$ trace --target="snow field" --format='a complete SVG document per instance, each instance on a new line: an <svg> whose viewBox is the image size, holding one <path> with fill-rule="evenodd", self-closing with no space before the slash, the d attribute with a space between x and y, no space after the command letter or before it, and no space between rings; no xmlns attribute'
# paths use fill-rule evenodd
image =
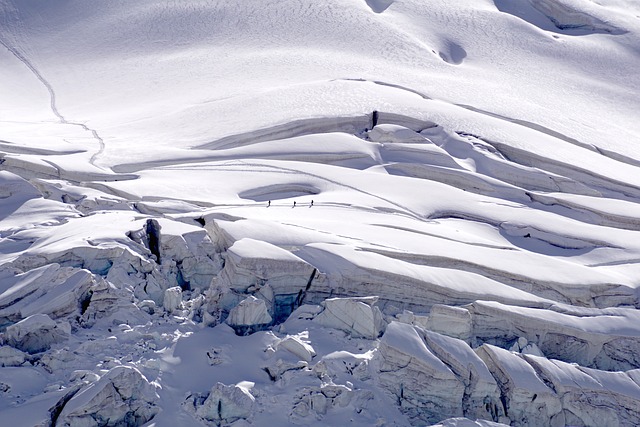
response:
<svg viewBox="0 0 640 427"><path fill-rule="evenodd" d="M17 0L0 2L0 413L11 425L93 426L404 425L637 425L640 395L638 310L640 159L637 128L640 12L633 1L546 0L429 2L401 0L199 2L175 3L153 0L89 5L80 1L42 3Z"/></svg>

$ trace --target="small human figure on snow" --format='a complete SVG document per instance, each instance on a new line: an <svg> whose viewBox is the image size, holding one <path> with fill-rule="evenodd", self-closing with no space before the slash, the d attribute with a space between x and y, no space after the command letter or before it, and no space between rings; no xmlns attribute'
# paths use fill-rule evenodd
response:
<svg viewBox="0 0 640 427"><path fill-rule="evenodd" d="M314 201L312 200L311 199L310 206L311 208L314 204Z"/></svg>
<svg viewBox="0 0 640 427"><path fill-rule="evenodd" d="M269 199L267 207L270 207L271 203L271 202Z"/></svg>
<svg viewBox="0 0 640 427"><path fill-rule="evenodd" d="M293 202L293 206L295 209L296 205L296 201Z"/></svg>

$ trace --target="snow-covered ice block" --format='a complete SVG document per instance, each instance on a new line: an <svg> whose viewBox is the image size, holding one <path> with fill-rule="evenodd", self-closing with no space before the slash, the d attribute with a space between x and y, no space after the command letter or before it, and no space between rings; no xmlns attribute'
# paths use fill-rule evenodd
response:
<svg viewBox="0 0 640 427"><path fill-rule="evenodd" d="M255 399L248 387L243 386L244 383L233 385L228 385L218 382L210 391L207 396L194 396L190 405L186 408L195 408L195 415L205 420L215 422L219 425L227 425L239 420L248 418L252 415L255 405Z"/></svg>
<svg viewBox="0 0 640 427"><path fill-rule="evenodd" d="M265 242L247 238L241 238L233 243L226 251L224 267L218 276L213 279L210 289L213 289L208 300L210 313L230 311L247 294L251 294L265 301L269 314L278 322L284 321L301 301L301 296L315 276L315 268L290 252L277 246ZM214 223L212 227L219 233L224 234Z"/></svg>
<svg viewBox="0 0 640 427"><path fill-rule="evenodd" d="M380 384L394 394L398 401L401 411L411 419L412 424L422 425L426 422L436 422L446 418L464 415L462 403L465 390L465 386L453 371L429 349L415 327L404 323L393 322L388 325L384 334L380 340L380 344L374 359L379 375Z"/></svg>
<svg viewBox="0 0 640 427"><path fill-rule="evenodd" d="M529 354L531 355L544 357L544 355L537 345L533 342L529 342L525 337L519 337L509 349L510 351L525 354Z"/></svg>
<svg viewBox="0 0 640 427"><path fill-rule="evenodd" d="M17 349L10 346L4 345L6 346L0 346L0 367L6 367L19 366L23 364L27 359L28 355L21 351Z"/></svg>
<svg viewBox="0 0 640 427"><path fill-rule="evenodd" d="M171 313L178 309L182 307L182 289L177 286L176 287L172 287L164 291L163 307L167 312Z"/></svg>
<svg viewBox="0 0 640 427"><path fill-rule="evenodd" d="M304 289L314 271L313 267L300 258L286 250L266 242L245 238L235 242L227 251L225 266L221 274L221 280L226 280L231 289L243 292L260 281L266 282L271 285L276 294L297 294L300 289Z"/></svg>
<svg viewBox="0 0 640 427"><path fill-rule="evenodd" d="M414 314L411 310L403 310L403 312L395 315L395 320L404 323L410 324L424 328L427 328L428 316Z"/></svg>
<svg viewBox="0 0 640 427"><path fill-rule="evenodd" d="M287 357L281 358L282 354L281 352L277 352L269 362L263 365L263 369L267 372L272 381L277 381L281 379L286 372L304 369L308 367L308 363L297 358Z"/></svg>
<svg viewBox="0 0 640 427"><path fill-rule="evenodd" d="M92 292L88 307L81 318L86 326L90 326L98 319L106 317L115 311L118 306L119 298L118 291L113 284L105 280L98 280L96 284L92 289Z"/></svg>
<svg viewBox="0 0 640 427"><path fill-rule="evenodd" d="M457 376L463 383L465 387L465 392L462 399L463 412L466 417L488 419L497 421L506 414L500 400L500 391L495 379L491 374L485 364L471 348L468 344L461 340L425 330L421 332L419 329L429 349L444 362Z"/></svg>
<svg viewBox="0 0 640 427"><path fill-rule="evenodd" d="M34 314L46 314L54 319L62 317L80 309L82 302L88 295L89 288L96 283L90 271L61 266L54 263L22 273L10 278L3 279L0 289L0 319L15 322Z"/></svg>
<svg viewBox="0 0 640 427"><path fill-rule="evenodd" d="M52 344L64 341L68 338L70 330L69 324L58 324L46 314L35 314L15 324L8 326L5 333L5 340L7 344L18 349L31 354L38 353L49 349Z"/></svg>
<svg viewBox="0 0 640 427"><path fill-rule="evenodd" d="M626 425L630 426L640 425L640 414L637 409L640 405L640 384L636 383L632 378L633 373L603 371L582 367L556 360L550 360L543 357L525 355L524 359L535 368L539 375L547 382L552 385L561 400L567 425Z"/></svg>
<svg viewBox="0 0 640 427"><path fill-rule="evenodd" d="M324 309L319 315L314 318L314 322L324 326L343 330L351 335L352 337L373 339L377 338L384 329L385 323L382 314L378 308L374 305L377 301L378 297L364 297L360 298L331 298L321 302Z"/></svg>
<svg viewBox="0 0 640 427"><path fill-rule="evenodd" d="M296 371L308 367L316 353L311 345L302 341L298 336L288 336L268 348L269 360L263 365L263 369L267 372L273 381L279 380L285 372L292 371Z"/></svg>
<svg viewBox="0 0 640 427"><path fill-rule="evenodd" d="M454 307L440 304L436 304L431 309L426 324L427 329L452 337L457 338L469 343L472 335L472 322L471 315L467 309L462 307Z"/></svg>
<svg viewBox="0 0 640 427"><path fill-rule="evenodd" d="M294 424L308 424L299 419L313 414L320 419L330 411L335 408L343 408L348 406L352 400L355 394L353 390L345 385L324 384L319 387L305 387L296 397L290 419Z"/></svg>
<svg viewBox="0 0 640 427"><path fill-rule="evenodd" d="M58 372L71 366L78 367L82 366L88 368L92 366L90 364L84 365L88 361L82 358L78 358L76 354L67 348L60 348L47 351L41 357L38 364L43 367L47 371L51 373Z"/></svg>
<svg viewBox="0 0 640 427"><path fill-rule="evenodd" d="M522 358L512 352L487 344L485 344L475 350L479 357L483 360L500 387L505 406L506 415L514 426L543 425L558 427L565 425L565 416L559 396L541 379L534 368Z"/></svg>
<svg viewBox="0 0 640 427"><path fill-rule="evenodd" d="M159 411L157 404L159 398L154 387L136 368L127 366L119 366L110 370L97 381L84 387L64 405L58 419L57 424L72 427L124 426L143 425L154 417Z"/></svg>
<svg viewBox="0 0 640 427"><path fill-rule="evenodd" d="M284 349L288 351L302 360L306 362L311 362L312 358L317 354L310 344L304 342L299 338L295 336L288 336L277 344L277 349Z"/></svg>
<svg viewBox="0 0 640 427"><path fill-rule="evenodd" d="M249 329L253 331L257 328L271 324L273 319L269 314L264 300L257 298L253 296L249 296L241 302L229 312L226 322L238 332L240 330L244 330Z"/></svg>
<svg viewBox="0 0 640 427"><path fill-rule="evenodd" d="M163 221L163 234L161 244L161 248L164 258L174 261L180 274L180 280L190 289L206 289L210 284L213 277L221 271L223 264L222 259L216 254L216 249L205 230L185 231L191 229L183 224L177 225L173 222Z"/></svg>
<svg viewBox="0 0 640 427"><path fill-rule="evenodd" d="M504 347L510 346L512 342L522 337L530 343L535 343L541 352L548 357L606 370L627 370L640 367L640 313L634 308L611 308L603 309L574 307L562 304L551 305L546 309L511 306L491 301L477 301L467 306L472 315L474 337L481 341Z"/></svg>
<svg viewBox="0 0 640 427"><path fill-rule="evenodd" d="M143 300L137 303L136 306L141 310L149 314L154 314L157 307L155 301L151 300L146 299L148 300Z"/></svg>
<svg viewBox="0 0 640 427"><path fill-rule="evenodd" d="M313 366L313 371L320 379L324 380L328 378L341 383L352 380L354 378L363 381L371 378L373 371L369 368L369 364L376 351L369 351L363 354L355 354L345 351L335 351L322 357L320 361Z"/></svg>

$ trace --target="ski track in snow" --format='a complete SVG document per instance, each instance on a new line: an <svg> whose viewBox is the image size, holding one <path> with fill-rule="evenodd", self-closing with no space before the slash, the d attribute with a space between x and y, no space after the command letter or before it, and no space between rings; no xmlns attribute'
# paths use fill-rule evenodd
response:
<svg viewBox="0 0 640 427"><path fill-rule="evenodd" d="M92 135L93 139L98 143L99 149L91 156L90 163L95 166L96 159L105 151L105 144L103 140L95 129L89 128L86 124L67 120L60 112L58 109L56 101L56 94L52 86L49 82L31 62L16 48L11 46L0 38L0 44L3 46L15 57L30 70L30 71L46 89L49 94L51 112L59 119L60 123L68 125L77 126L81 128Z"/></svg>

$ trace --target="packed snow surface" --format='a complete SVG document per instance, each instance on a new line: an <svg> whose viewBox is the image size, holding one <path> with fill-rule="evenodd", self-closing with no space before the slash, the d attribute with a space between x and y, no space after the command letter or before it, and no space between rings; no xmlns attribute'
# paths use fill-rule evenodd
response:
<svg viewBox="0 0 640 427"><path fill-rule="evenodd" d="M640 7L635 0L413 0L115 1L111 2L0 0L0 420L11 426L160 426L357 425L363 426L640 425L640 72Z"/></svg>

